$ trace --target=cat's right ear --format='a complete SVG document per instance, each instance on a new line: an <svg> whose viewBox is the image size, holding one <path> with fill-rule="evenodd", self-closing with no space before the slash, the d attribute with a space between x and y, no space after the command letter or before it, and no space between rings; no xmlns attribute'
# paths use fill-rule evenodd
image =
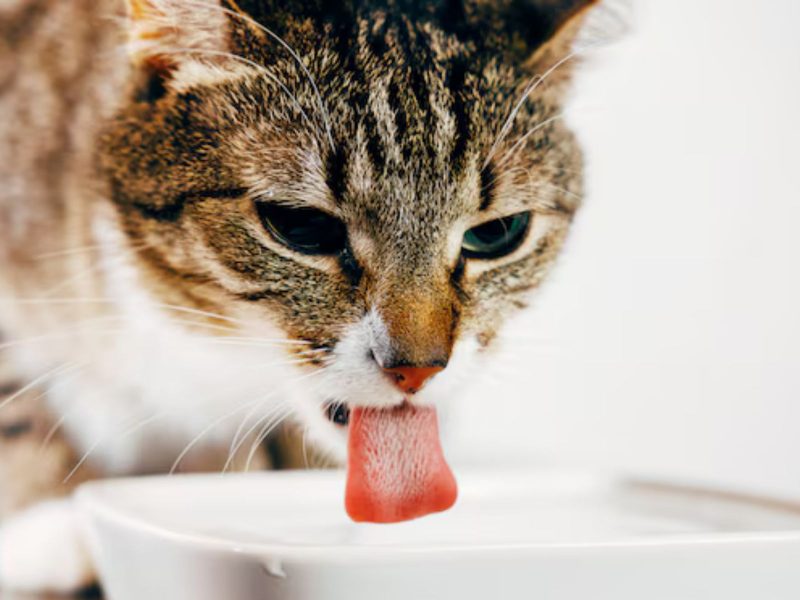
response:
<svg viewBox="0 0 800 600"><path fill-rule="evenodd" d="M229 21L225 11L230 10L224 0L126 0L128 11L128 43L129 53L134 66L142 72L144 96L155 100L165 90L169 80L180 67L190 62L217 63L224 61L229 45Z"/></svg>

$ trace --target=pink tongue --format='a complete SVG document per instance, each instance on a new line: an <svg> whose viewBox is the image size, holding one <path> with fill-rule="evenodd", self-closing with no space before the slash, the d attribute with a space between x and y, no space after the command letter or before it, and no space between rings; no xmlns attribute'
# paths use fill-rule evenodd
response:
<svg viewBox="0 0 800 600"><path fill-rule="evenodd" d="M409 520L449 509L455 503L457 495L456 481L444 458L439 440L437 415L434 408L416 407L407 403L390 409L356 408L352 410L350 419L348 473L345 503L347 512L355 522L391 523Z"/></svg>

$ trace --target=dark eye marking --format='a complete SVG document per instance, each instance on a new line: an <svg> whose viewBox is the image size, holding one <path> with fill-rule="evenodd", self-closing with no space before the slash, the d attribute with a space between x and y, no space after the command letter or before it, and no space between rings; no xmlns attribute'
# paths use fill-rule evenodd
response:
<svg viewBox="0 0 800 600"><path fill-rule="evenodd" d="M176 223L182 215L185 205L193 200L204 198L239 198L247 193L247 188L224 188L209 190L190 190L179 194L162 203L148 203L136 202L132 203L133 208L139 212L143 217L164 223Z"/></svg>
<svg viewBox="0 0 800 600"><path fill-rule="evenodd" d="M484 223L466 232L462 245L462 251L465 258L480 259L490 259L502 257L511 253L521 245L528 233L532 219L532 213L525 212Z"/></svg>
<svg viewBox="0 0 800 600"><path fill-rule="evenodd" d="M198 198L237 198L241 197L247 193L247 188L222 188L224 189L206 190L201 190L185 192L180 197L184 200Z"/></svg>
<svg viewBox="0 0 800 600"><path fill-rule="evenodd" d="M309 255L336 255L342 253L347 246L347 232L344 223L323 211L311 208L294 208L272 203L257 201L256 208L262 224L276 241L297 252Z"/></svg>
<svg viewBox="0 0 800 600"><path fill-rule="evenodd" d="M327 183L332 193L334 199L337 203L341 203L346 195L347 185L347 174L348 158L343 148L339 147L330 154L327 159Z"/></svg>
<svg viewBox="0 0 800 600"><path fill-rule="evenodd" d="M497 182L497 178L494 166L490 163L480 172L481 196L481 200L479 208L482 211L486 211L491 205L494 200Z"/></svg>

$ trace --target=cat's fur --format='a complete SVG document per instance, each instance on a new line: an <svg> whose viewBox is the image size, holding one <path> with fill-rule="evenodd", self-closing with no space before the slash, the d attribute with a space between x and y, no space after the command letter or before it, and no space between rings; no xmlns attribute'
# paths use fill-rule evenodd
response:
<svg viewBox="0 0 800 600"><path fill-rule="evenodd" d="M130 0L127 14L123 0L4 0L0 7L0 316L3 407L0 411L0 504L11 512L61 494L88 477L166 471L174 466L208 468L243 466L241 457L226 465L231 438L242 438L245 455L259 433L288 417L320 449L337 459L344 455L344 434L324 418L325 401L389 405L404 400L375 363L450 364L415 400L446 406L509 314L523 306L557 255L581 195L581 155L572 135L559 118L571 69L570 48L591 0L290 1ZM70 515L68 501L20 512L0 533L0 582L28 588L72 588L90 579L85 562L71 560L60 572L44 548ZM302 256L272 240L258 221L254 199L323 208L348 224L349 248L338 257ZM535 212L528 240L508 258L464 262L459 245L467 228L525 210Z"/></svg>

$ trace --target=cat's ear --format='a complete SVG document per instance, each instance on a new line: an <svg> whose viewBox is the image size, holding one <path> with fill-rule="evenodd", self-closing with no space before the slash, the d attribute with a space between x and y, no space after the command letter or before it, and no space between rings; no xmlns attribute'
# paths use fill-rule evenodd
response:
<svg viewBox="0 0 800 600"><path fill-rule="evenodd" d="M133 63L147 72L148 76L163 82L184 63L200 60L204 62L221 62L229 46L229 21L226 14L227 4L224 0L126 0L128 9L129 52Z"/></svg>
<svg viewBox="0 0 800 600"><path fill-rule="evenodd" d="M445 0L451 8L463 2L462 8L473 37L478 40L489 41L489 46L499 51L515 62L540 74L547 72L569 56L586 20L593 6L599 4L599 0Z"/></svg>
<svg viewBox="0 0 800 600"><path fill-rule="evenodd" d="M573 54L576 42L580 35L593 6L599 3L598 0L534 0L526 3L535 5L536 15L540 24L533 31L533 52L525 64L535 72L541 74L547 73L557 67L561 62L569 59Z"/></svg>

